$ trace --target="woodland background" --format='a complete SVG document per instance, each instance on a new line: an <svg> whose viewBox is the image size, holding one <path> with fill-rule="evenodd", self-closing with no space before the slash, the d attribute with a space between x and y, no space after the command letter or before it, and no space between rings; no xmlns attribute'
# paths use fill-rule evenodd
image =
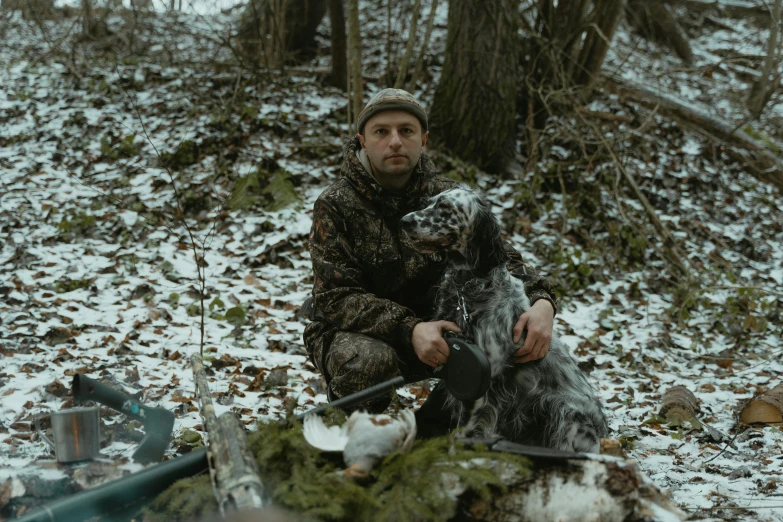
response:
<svg viewBox="0 0 783 522"><path fill-rule="evenodd" d="M139 437L138 426L105 409L104 451L115 462L59 468L31 425L35 414L69 406L70 375L85 372L177 413L172 456L201 443L202 432L187 356L202 350L212 369L219 411L235 411L247 425L326 402L323 383L302 351L300 306L313 286L307 243L313 199L339 175L342 144L352 135L355 116L372 93L390 85L409 89L431 109L431 156L444 174L474 185L489 195L512 243L557 286L563 310L556 319L556 333L566 340L605 402L613 435L647 475L696 520L783 520L783 433L777 418L749 426L739 418L744 405L783 382L781 319L783 311L783 112L781 80L781 1L635 0L256 0L234 3L84 0L69 5L43 0L1 0L0 21L0 503L3 516L137 469L128 459ZM700 401L693 419L675 423L660 416L662 395L674 385L685 385ZM433 383L424 381L401 391L402 405L422 403Z"/></svg>

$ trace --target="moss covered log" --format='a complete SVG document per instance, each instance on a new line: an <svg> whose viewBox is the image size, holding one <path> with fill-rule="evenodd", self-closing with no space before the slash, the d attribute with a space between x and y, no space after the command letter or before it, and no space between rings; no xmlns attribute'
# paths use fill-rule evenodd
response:
<svg viewBox="0 0 783 522"><path fill-rule="evenodd" d="M248 444L256 457L263 483L271 492L275 505L288 510L305 520L356 521L392 521L413 520L446 521L455 516L461 498L490 500L506 491L509 474L523 479L529 476L529 462L523 457L486 451L481 448L467 448L447 437L418 441L410 453L396 453L389 456L372 472L369 482L360 484L343 475L342 455L322 453L305 442L300 423L292 422L283 424L263 422L248 438ZM145 512L145 520L170 522L198 520L215 512L217 508L208 477L202 476L178 482L154 501Z"/></svg>

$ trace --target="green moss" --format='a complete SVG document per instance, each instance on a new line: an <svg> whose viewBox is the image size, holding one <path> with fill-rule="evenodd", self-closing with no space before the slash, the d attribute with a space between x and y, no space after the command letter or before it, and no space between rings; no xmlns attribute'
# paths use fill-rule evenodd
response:
<svg viewBox="0 0 783 522"><path fill-rule="evenodd" d="M191 304L186 307L186 313L190 316L198 316L201 314L201 310L200 306L198 302L192 302Z"/></svg>
<svg viewBox="0 0 783 522"><path fill-rule="evenodd" d="M121 136L115 139L112 134L105 134L101 140L101 152L102 156L110 161L115 161L119 159L133 157L139 152L134 144L135 139L135 135Z"/></svg>
<svg viewBox="0 0 783 522"><path fill-rule="evenodd" d="M777 155L783 154L783 149L776 143L770 137L766 132L757 130L750 125L745 125L741 127L744 132L753 138L766 145L769 149Z"/></svg>
<svg viewBox="0 0 783 522"><path fill-rule="evenodd" d="M445 484L458 481L483 499L501 493L505 489L499 477L498 467L519 473L523 477L529 474L529 461L519 456L486 451L482 448L467 449L449 436L416 442L411 452L390 454L371 474L369 483L363 485L343 476L342 454L322 453L308 444L302 435L301 425L294 420L287 423L260 423L248 439L248 444L257 461L261 477L275 504L296 513L305 520L357 521L403 521L414 520L445 521L451 519L457 511L457 501L448 495ZM178 509L190 498L188 488L175 484L177 497L166 491L166 503L156 499L154 509L169 513L169 520L183 520L188 514ZM325 422L345 422L343 413L331 411L326 413ZM203 480L198 478L193 481L201 485Z"/></svg>
<svg viewBox="0 0 783 522"><path fill-rule="evenodd" d="M65 279L56 282L55 287L55 291L59 293L65 293L89 287L92 281L93 280L87 279L79 279L73 280L69 279Z"/></svg>
<svg viewBox="0 0 783 522"><path fill-rule="evenodd" d="M262 177L262 170L252 172L245 176L237 180L227 203L229 209L234 210L243 210L252 207L256 202L261 189Z"/></svg>
<svg viewBox="0 0 783 522"><path fill-rule="evenodd" d="M286 207L301 202L293 184L290 179L290 174L283 170L278 170L272 177L269 183L262 192L267 196L267 203L265 206L266 210L274 212L282 209Z"/></svg>
<svg viewBox="0 0 783 522"><path fill-rule="evenodd" d="M259 203L263 204L265 209L272 212L280 210L290 205L296 204L301 201L292 182L290 173L282 169L271 172L261 168L237 180L228 202L228 207L232 210L244 210L250 208Z"/></svg>
<svg viewBox="0 0 783 522"><path fill-rule="evenodd" d="M58 240L64 242L69 242L78 237L86 237L91 235L96 229L97 218L94 216L81 211L77 212L70 211L67 215L63 216L61 220L57 224L58 233L57 236Z"/></svg>
<svg viewBox="0 0 783 522"><path fill-rule="evenodd" d="M226 321L235 326L240 326L245 323L246 317L246 312L242 306L237 306L230 308L226 311L225 316Z"/></svg>
<svg viewBox="0 0 783 522"><path fill-rule="evenodd" d="M155 499L143 510L145 522L182 522L194 520L200 520L205 516L216 513L218 508L209 474L205 473L194 478L183 479L175 483Z"/></svg>
<svg viewBox="0 0 783 522"><path fill-rule="evenodd" d="M209 310L212 311L216 308L221 309L225 307L225 303L217 296L210 302L209 306Z"/></svg>
<svg viewBox="0 0 783 522"><path fill-rule="evenodd" d="M197 144L190 140L183 140L172 153L165 151L160 154L160 158L164 166L175 169L178 169L192 165L199 161L200 154L200 150Z"/></svg>

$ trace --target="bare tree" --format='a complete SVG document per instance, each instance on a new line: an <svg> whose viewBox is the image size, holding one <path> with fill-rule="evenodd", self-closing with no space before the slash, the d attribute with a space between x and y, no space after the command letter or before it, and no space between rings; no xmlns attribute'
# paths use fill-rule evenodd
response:
<svg viewBox="0 0 783 522"><path fill-rule="evenodd" d="M403 56L394 86L396 88L402 88L408 69L413 52L414 45L416 41L416 35L418 24L420 8L420 0L414 0L411 23L409 29L408 40L405 53Z"/></svg>
<svg viewBox="0 0 783 522"><path fill-rule="evenodd" d="M780 45L778 41L781 19L781 0L776 0L773 8L768 43L768 48L761 74L758 79L754 82L751 88L748 99L748 107L754 117L758 118L779 83L780 76L777 72L778 66L780 62Z"/></svg>
<svg viewBox="0 0 783 522"><path fill-rule="evenodd" d="M356 131L356 120L362 108L363 100L362 55L361 54L361 39L358 0L349 0L348 7L348 30L350 61L350 74L349 107L352 107L353 118L351 118L351 110L349 110L349 125L353 129L352 133Z"/></svg>
<svg viewBox="0 0 783 522"><path fill-rule="evenodd" d="M330 78L330 83L334 86L347 91L348 70L347 67L347 51L345 15L343 4L343 0L329 0L328 8L331 28L331 44L332 70Z"/></svg>
<svg viewBox="0 0 783 522"><path fill-rule="evenodd" d="M434 20L438 5L438 0L432 0L429 16L428 15L427 27L422 45L416 61L415 66L408 85L407 90L411 92L415 89L418 78L420 76L425 54L429 48L429 44L434 25Z"/></svg>
<svg viewBox="0 0 783 522"><path fill-rule="evenodd" d="M241 15L237 37L241 41L244 52L256 62L268 68L280 68L290 60L308 60L315 56L317 45L315 39L316 29L326 13L327 7L326 0L250 0Z"/></svg>
<svg viewBox="0 0 783 522"><path fill-rule="evenodd" d="M687 35L663 0L628 0L626 11L626 17L632 27L647 39L669 47L686 63L691 63L693 59L693 53Z"/></svg>
<svg viewBox="0 0 783 522"><path fill-rule="evenodd" d="M88 36L91 34L92 26L92 0L81 0L82 10L83 11L82 16L82 33L84 36Z"/></svg>
<svg viewBox="0 0 783 522"><path fill-rule="evenodd" d="M430 116L433 139L464 159L475 163L482 168L502 170L514 156L516 135L516 103L518 84L517 2L513 0L451 0L449 8L447 41L443 71L436 90Z"/></svg>

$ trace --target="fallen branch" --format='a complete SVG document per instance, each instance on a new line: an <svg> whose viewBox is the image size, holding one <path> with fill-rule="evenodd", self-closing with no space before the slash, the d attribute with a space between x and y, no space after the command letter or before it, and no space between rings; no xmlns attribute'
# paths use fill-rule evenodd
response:
<svg viewBox="0 0 783 522"><path fill-rule="evenodd" d="M634 194L645 210L652 224L663 243L663 251L661 255L675 266L682 274L686 280L691 281L692 277L687 262L687 257L681 255L677 242L672 234L659 218L655 209L641 190L633 177L624 166L599 128L595 124L584 117L583 113L577 111L576 113L584 123L592 129L594 134L601 142L626 181L630 186Z"/></svg>
<svg viewBox="0 0 783 522"><path fill-rule="evenodd" d="M742 123L738 125L721 119L703 105L678 99L673 94L629 80L613 77L607 79L607 87L616 93L632 99L649 108L656 107L661 114L674 118L700 132L711 139L731 145L727 150L731 156L747 165L752 173L761 181L772 184L783 192L783 164L779 157L783 151L783 145L768 138L759 139L744 129Z"/></svg>

